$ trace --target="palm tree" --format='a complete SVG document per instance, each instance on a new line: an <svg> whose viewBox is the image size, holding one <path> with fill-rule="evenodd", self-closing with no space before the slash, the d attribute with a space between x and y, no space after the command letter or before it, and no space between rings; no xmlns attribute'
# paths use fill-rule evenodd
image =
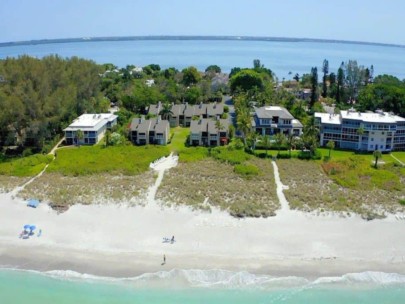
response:
<svg viewBox="0 0 405 304"><path fill-rule="evenodd" d="M162 117L162 119L167 120L173 115L173 111L172 113L171 108L172 107L170 103L166 102L167 103L164 103L160 112L159 113Z"/></svg>
<svg viewBox="0 0 405 304"><path fill-rule="evenodd" d="M75 134L76 140L76 144L79 145L80 148L80 143L83 138L84 138L84 134L82 130L78 129L76 132L76 136Z"/></svg>
<svg viewBox="0 0 405 304"><path fill-rule="evenodd" d="M380 150L375 150L373 153L374 159L375 157L375 162L374 166L377 170L378 159L382 157L382 154Z"/></svg>
<svg viewBox="0 0 405 304"><path fill-rule="evenodd" d="M364 126L360 126L357 130L356 132L359 137L358 150L361 150L361 144L362 136L365 132L364 128L362 127Z"/></svg>
<svg viewBox="0 0 405 304"><path fill-rule="evenodd" d="M262 135L261 138L261 142L264 147L266 151L266 159L268 156L268 150L271 146L271 142L270 137L269 135Z"/></svg>
<svg viewBox="0 0 405 304"><path fill-rule="evenodd" d="M296 143L295 136L292 134L288 134L286 138L286 142L287 148L289 152L289 157L291 157L291 152L292 148L295 144Z"/></svg>
<svg viewBox="0 0 405 304"><path fill-rule="evenodd" d="M277 155L279 155L281 146L285 143L286 139L286 136L282 133L280 132L275 135L275 143L277 147L278 151Z"/></svg>
<svg viewBox="0 0 405 304"><path fill-rule="evenodd" d="M250 114L248 109L244 109L238 113L237 119L237 123L238 129L243 133L243 137L245 148L247 145L246 140L251 130L251 119Z"/></svg>
<svg viewBox="0 0 405 304"><path fill-rule="evenodd" d="M329 149L329 156L328 156L330 159L331 155L331 150L335 148L335 142L331 140L329 140L326 145Z"/></svg>

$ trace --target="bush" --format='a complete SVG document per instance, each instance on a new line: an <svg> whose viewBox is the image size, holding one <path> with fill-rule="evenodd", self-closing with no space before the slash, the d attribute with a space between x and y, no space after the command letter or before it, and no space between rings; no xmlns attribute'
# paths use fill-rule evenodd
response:
<svg viewBox="0 0 405 304"><path fill-rule="evenodd" d="M255 176L259 174L259 169L257 166L250 164L242 165L244 164L234 165L234 172L241 175L246 176Z"/></svg>
<svg viewBox="0 0 405 304"><path fill-rule="evenodd" d="M305 160L318 160L322 159L322 155L319 151L315 151L315 154L313 155L311 155L310 151L304 150L306 151L301 151L299 152L297 157L300 159Z"/></svg>
<svg viewBox="0 0 405 304"><path fill-rule="evenodd" d="M218 147L211 150L211 156L215 159L228 163L233 165L240 164L249 159L251 157L242 150L236 149L231 148L233 147Z"/></svg>
<svg viewBox="0 0 405 304"><path fill-rule="evenodd" d="M400 205L405 206L405 199L400 199L399 202Z"/></svg>
<svg viewBox="0 0 405 304"><path fill-rule="evenodd" d="M24 150L22 154L23 157L27 157L33 155L33 152L31 148L28 148L24 149Z"/></svg>
<svg viewBox="0 0 405 304"><path fill-rule="evenodd" d="M323 159L324 162L329 162L330 158L329 156L324 156Z"/></svg>
<svg viewBox="0 0 405 304"><path fill-rule="evenodd" d="M224 113L229 113L229 108L226 104L224 107Z"/></svg>
<svg viewBox="0 0 405 304"><path fill-rule="evenodd" d="M292 156L288 153L279 153L277 156L277 158L282 159L290 159L291 157Z"/></svg>

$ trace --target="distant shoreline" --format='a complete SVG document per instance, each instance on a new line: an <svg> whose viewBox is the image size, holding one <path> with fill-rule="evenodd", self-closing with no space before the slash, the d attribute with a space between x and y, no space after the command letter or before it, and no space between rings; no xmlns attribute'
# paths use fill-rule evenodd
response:
<svg viewBox="0 0 405 304"><path fill-rule="evenodd" d="M300 42L323 43L353 44L364 45L369 45L391 47L405 48L405 45L371 42L327 39L303 38L270 37L240 36L166 36L128 36L106 37L89 37L73 38L51 39L44 39L24 41L6 42L1 42L0 47L22 46L27 45L37 45L46 44L67 43L93 42L124 41L133 41L174 40L180 40L184 41L193 40L199 40L204 41L204 40L227 41L257 41L280 42Z"/></svg>

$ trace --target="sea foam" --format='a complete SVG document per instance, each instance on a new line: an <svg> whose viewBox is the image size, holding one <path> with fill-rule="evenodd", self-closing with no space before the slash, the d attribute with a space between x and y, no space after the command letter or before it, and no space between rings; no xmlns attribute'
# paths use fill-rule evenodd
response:
<svg viewBox="0 0 405 304"><path fill-rule="evenodd" d="M6 270L24 271L38 274L57 279L75 281L96 281L108 283L122 283L137 287L152 287L205 288L235 289L244 288L265 289L298 287L305 288L309 288L317 286L334 286L373 285L377 286L386 285L405 285L405 275L394 273L375 272L370 271L359 273L350 273L334 277L322 277L312 280L303 277L289 276L280 277L261 274L253 274L246 271L237 272L218 269L207 270L193 269L186 270L182 269L175 269L168 271L160 271L153 273L147 273L133 277L119 278L98 276L69 270L55 270L43 272L30 270L12 269L2 268Z"/></svg>

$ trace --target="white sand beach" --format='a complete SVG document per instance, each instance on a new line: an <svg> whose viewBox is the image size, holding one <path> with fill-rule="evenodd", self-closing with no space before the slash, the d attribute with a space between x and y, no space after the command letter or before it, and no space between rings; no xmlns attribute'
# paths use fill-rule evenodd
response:
<svg viewBox="0 0 405 304"><path fill-rule="evenodd" d="M35 209L27 207L25 202L8 194L0 194L0 266L4 267L41 270L72 270L83 273L107 276L125 277L162 270L179 269L212 269L245 270L255 273L264 273L274 275L299 275L309 277L323 276L365 271L379 271L405 274L405 239L402 235L405 221L392 216L382 220L366 221L357 216L345 218L335 215L315 215L290 210L285 207L275 217L238 219L218 210L210 212L193 211L186 207L173 208L165 207L154 201L154 194L165 170L175 165L176 161L167 166L157 165L160 169L156 184L150 189L146 206L131 207L124 205L103 204L86 206L76 205L60 215L44 203ZM24 224L34 224L43 234L25 239L18 238ZM174 244L163 242L163 238L175 237ZM165 253L166 265L161 265Z"/></svg>

